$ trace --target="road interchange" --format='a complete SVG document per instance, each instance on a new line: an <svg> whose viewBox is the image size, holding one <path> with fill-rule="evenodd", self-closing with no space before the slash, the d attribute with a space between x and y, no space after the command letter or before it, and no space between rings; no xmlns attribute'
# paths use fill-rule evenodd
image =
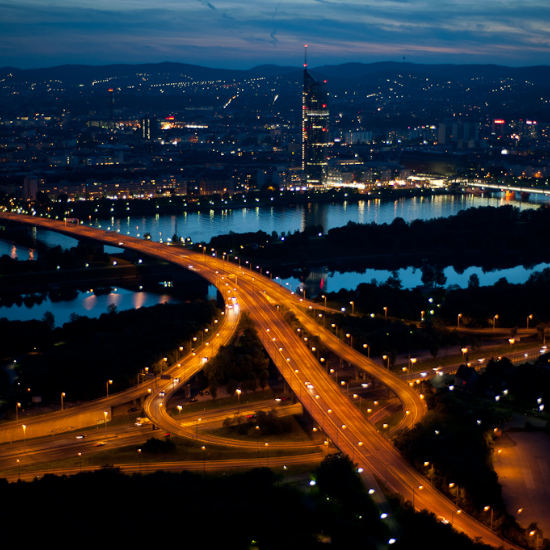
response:
<svg viewBox="0 0 550 550"><path fill-rule="evenodd" d="M498 535L466 514L458 514L452 502L426 482L426 478L411 467L391 444L363 416L352 402L346 398L309 350L285 321L273 301L292 310L306 329L319 336L324 344L351 364L363 369L389 387L402 402L408 424L413 425L425 414L425 404L416 391L398 378L337 339L331 332L316 325L302 310L304 304L299 298L268 278L219 258L170 246L90 228L83 225L69 225L42 218L2 213L0 217L40 226L76 237L81 236L99 240L106 244L127 248L171 262L196 272L218 288L227 304L231 303L234 295L240 308L248 311L255 323L263 345L295 394L327 436L360 467L386 482L390 489L415 502L416 508L426 508L442 518L454 518L454 525L473 538L478 537L488 544L499 548L504 542ZM145 404L148 415L162 426L170 420L159 394L162 389L169 392L174 390L161 384L148 397ZM511 543L505 543L505 548L519 548Z"/></svg>

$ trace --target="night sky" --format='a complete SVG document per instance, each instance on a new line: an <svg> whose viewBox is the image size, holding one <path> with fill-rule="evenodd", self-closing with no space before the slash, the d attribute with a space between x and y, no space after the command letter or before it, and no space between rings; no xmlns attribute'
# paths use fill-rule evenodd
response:
<svg viewBox="0 0 550 550"><path fill-rule="evenodd" d="M402 61L417 63L493 63L512 66L548 64L550 49L550 0L371 0L96 0L7 0L0 3L0 65L23 68L44 67L70 63L100 64L174 61L215 67L246 68L268 63L298 66L302 64L303 44L309 44L310 66L345 62Z"/></svg>

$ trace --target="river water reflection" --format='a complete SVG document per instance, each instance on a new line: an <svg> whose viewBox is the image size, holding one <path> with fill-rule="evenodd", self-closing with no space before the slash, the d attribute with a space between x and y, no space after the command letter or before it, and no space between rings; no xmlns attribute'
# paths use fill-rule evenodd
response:
<svg viewBox="0 0 550 550"><path fill-rule="evenodd" d="M93 219L88 222L93 227L117 231L134 236L142 236L149 232L154 240L167 240L176 232L183 237L189 237L195 242L208 242L212 237L220 234L264 231L268 233L275 231L279 234L302 230L309 225L322 225L325 231L345 225L350 221L358 223L392 223L398 216L408 222L417 219L428 219L451 216L464 209L474 207L511 205L523 209L535 208L542 204L549 204L549 199L545 196L532 195L529 203L506 199L503 193L485 197L473 195L427 195L426 196L383 202L379 200L365 200L354 203L330 204L315 203L305 206L269 208L251 207L221 211L206 210L199 212L175 215L117 218L106 220ZM379 282L385 281L391 273L386 270L367 269L365 273L327 273L322 269L313 270L306 287L321 289L326 292L337 291L342 288L352 289L362 282L369 282L373 279ZM511 283L525 282L531 273L549 266L549 264L542 264L532 269L520 267L484 273L481 268L473 266L459 274L451 267L446 268L447 286L452 285L466 286L470 275L474 273L478 275L481 285L489 285L504 277ZM33 229L34 237L51 246L59 245L65 248L76 246L76 240L42 229ZM0 255L5 254L24 260L29 257L37 257L35 251L0 241ZM398 269L398 274L405 288L412 288L421 284L421 272L417 268ZM283 283L295 290L300 281L287 278ZM106 247L106 252L112 253L120 250L113 247ZM33 311L32 318L40 318L41 314ZM106 311L108 302L101 306ZM4 315L3 308L0 308L0 316Z"/></svg>
<svg viewBox="0 0 550 550"><path fill-rule="evenodd" d="M66 301L53 301L46 295L41 303L35 303L30 307L24 304L0 307L0 318L4 317L10 320L19 320L23 321L35 319L41 319L46 311L53 313L56 326L60 326L70 320L70 316L74 313L94 318L108 312L110 306L115 305L118 311L150 306L163 303L180 303L178 300L167 294L157 294L149 292L135 292L115 287L110 293L106 294L95 295L91 290L80 292L76 298Z"/></svg>

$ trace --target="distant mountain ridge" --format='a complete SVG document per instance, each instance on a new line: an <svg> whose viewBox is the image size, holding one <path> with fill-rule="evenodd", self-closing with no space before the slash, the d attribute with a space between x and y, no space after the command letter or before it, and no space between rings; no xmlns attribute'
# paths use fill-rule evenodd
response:
<svg viewBox="0 0 550 550"><path fill-rule="evenodd" d="M240 81L258 77L271 78L294 76L301 71L301 67L269 65L260 65L247 70L238 70L206 67L184 63L164 62L165 63L131 65L127 64L119 64L98 66L88 65L64 65L47 68L33 69L19 69L11 67L0 68L0 78L6 78L12 82L42 81L57 80L71 86L98 84L108 88L110 79L135 79L141 75L173 76L191 81L226 80ZM540 86L550 87L550 66L509 67L500 65L461 65L443 64L439 65L417 64L406 62L375 62L373 63L346 63L338 65L325 65L309 69L314 73L329 78L356 80L382 73L400 74L430 75L458 80L470 80L476 78L493 79L514 78L524 80Z"/></svg>

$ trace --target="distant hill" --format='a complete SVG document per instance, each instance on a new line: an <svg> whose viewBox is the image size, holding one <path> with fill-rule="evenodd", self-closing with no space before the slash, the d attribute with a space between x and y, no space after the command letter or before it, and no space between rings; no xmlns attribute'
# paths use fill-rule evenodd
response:
<svg viewBox="0 0 550 550"><path fill-rule="evenodd" d="M312 71L324 75L329 78L343 78L352 80L379 73L410 74L424 74L450 78L456 80L469 80L475 78L483 78L493 80L512 77L529 81L535 84L550 87L550 66L536 66L515 68L497 65L477 65L473 64L463 65L444 64L440 65L417 64L398 62L379 62L375 63L349 63L338 65L327 65L316 68Z"/></svg>
<svg viewBox="0 0 550 550"><path fill-rule="evenodd" d="M236 70L204 67L190 64L165 62L166 63L133 65L123 64L99 66L85 65L64 65L56 67L24 70L11 67L0 68L0 78L8 78L11 83L44 82L55 80L61 81L65 86L89 86L93 83L100 87L116 86L119 79L124 86L140 80L141 75L147 75L149 81L153 83L158 76L159 82L166 82L166 76L188 81L231 80L240 81L260 76L267 78L286 76L294 79L301 70L301 67L269 65L256 66L248 70ZM550 87L550 66L521 67L517 68L495 65L454 65L450 64L434 65L397 62L377 62L375 63L347 63L339 65L326 65L310 69L313 74L329 79L361 80L367 77L378 74L431 75L456 81L468 81L473 79L500 80L507 78L515 78L545 87Z"/></svg>

